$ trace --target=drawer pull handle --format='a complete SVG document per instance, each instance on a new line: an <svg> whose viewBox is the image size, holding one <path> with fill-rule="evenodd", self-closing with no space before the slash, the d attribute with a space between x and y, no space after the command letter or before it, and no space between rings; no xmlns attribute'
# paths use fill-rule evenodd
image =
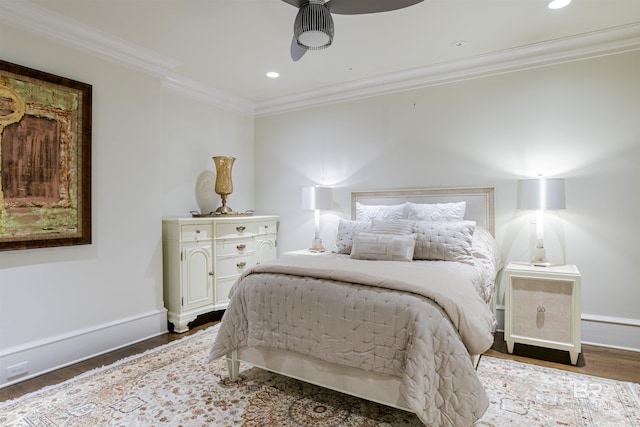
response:
<svg viewBox="0 0 640 427"><path fill-rule="evenodd" d="M537 307L537 311L540 313L544 313L546 310L544 306L540 305Z"/></svg>
<svg viewBox="0 0 640 427"><path fill-rule="evenodd" d="M198 228L198 230L196 230L196 234L199 234L201 232Z"/></svg>
<svg viewBox="0 0 640 427"><path fill-rule="evenodd" d="M213 272L209 272L210 277L211 276L214 276L214 273Z"/></svg>
<svg viewBox="0 0 640 427"><path fill-rule="evenodd" d="M246 266L246 262L240 262L236 264L237 268L241 269L245 267Z"/></svg>
<svg viewBox="0 0 640 427"><path fill-rule="evenodd" d="M239 233L243 232L246 228L245 226L237 226L236 229Z"/></svg>
<svg viewBox="0 0 640 427"><path fill-rule="evenodd" d="M236 246L237 250L242 251L246 248L246 245L244 244L240 244Z"/></svg>

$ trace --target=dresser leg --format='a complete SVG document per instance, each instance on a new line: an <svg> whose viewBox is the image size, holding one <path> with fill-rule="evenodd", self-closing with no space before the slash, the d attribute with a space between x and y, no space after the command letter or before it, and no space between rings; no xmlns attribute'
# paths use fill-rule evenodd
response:
<svg viewBox="0 0 640 427"><path fill-rule="evenodd" d="M578 357L580 353L578 352L570 352L571 364L573 365L577 365Z"/></svg>
<svg viewBox="0 0 640 427"><path fill-rule="evenodd" d="M507 346L507 350L509 354L511 354L513 353L514 345L515 342L513 341L506 341Z"/></svg>

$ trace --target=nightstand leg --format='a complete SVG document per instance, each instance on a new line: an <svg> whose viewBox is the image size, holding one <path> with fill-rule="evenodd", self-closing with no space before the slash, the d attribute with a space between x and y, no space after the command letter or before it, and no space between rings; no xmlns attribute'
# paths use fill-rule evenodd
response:
<svg viewBox="0 0 640 427"><path fill-rule="evenodd" d="M506 341L508 353L511 354L513 353L514 345L515 342L513 341Z"/></svg>
<svg viewBox="0 0 640 427"><path fill-rule="evenodd" d="M580 353L578 352L570 352L570 357L572 366L573 365L577 365L578 357Z"/></svg>

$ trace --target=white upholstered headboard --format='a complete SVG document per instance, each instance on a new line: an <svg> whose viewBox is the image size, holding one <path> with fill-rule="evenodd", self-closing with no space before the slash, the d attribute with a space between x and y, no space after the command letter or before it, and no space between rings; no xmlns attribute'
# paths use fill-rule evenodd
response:
<svg viewBox="0 0 640 427"><path fill-rule="evenodd" d="M496 190L492 187L474 187L470 188L445 188L369 191L351 192L351 217L355 220L356 202L367 205L394 205L406 202L419 203L447 203L465 201L466 205L465 219L474 221L491 232L495 237L495 204L494 195Z"/></svg>

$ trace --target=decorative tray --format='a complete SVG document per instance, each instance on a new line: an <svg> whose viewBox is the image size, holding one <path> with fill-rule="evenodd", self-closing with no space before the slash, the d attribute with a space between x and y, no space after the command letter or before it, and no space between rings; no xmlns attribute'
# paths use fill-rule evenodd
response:
<svg viewBox="0 0 640 427"><path fill-rule="evenodd" d="M216 212L204 213L200 213L196 211L190 211L193 218L197 218L220 217L234 217L253 216L254 211L239 212L223 213Z"/></svg>

